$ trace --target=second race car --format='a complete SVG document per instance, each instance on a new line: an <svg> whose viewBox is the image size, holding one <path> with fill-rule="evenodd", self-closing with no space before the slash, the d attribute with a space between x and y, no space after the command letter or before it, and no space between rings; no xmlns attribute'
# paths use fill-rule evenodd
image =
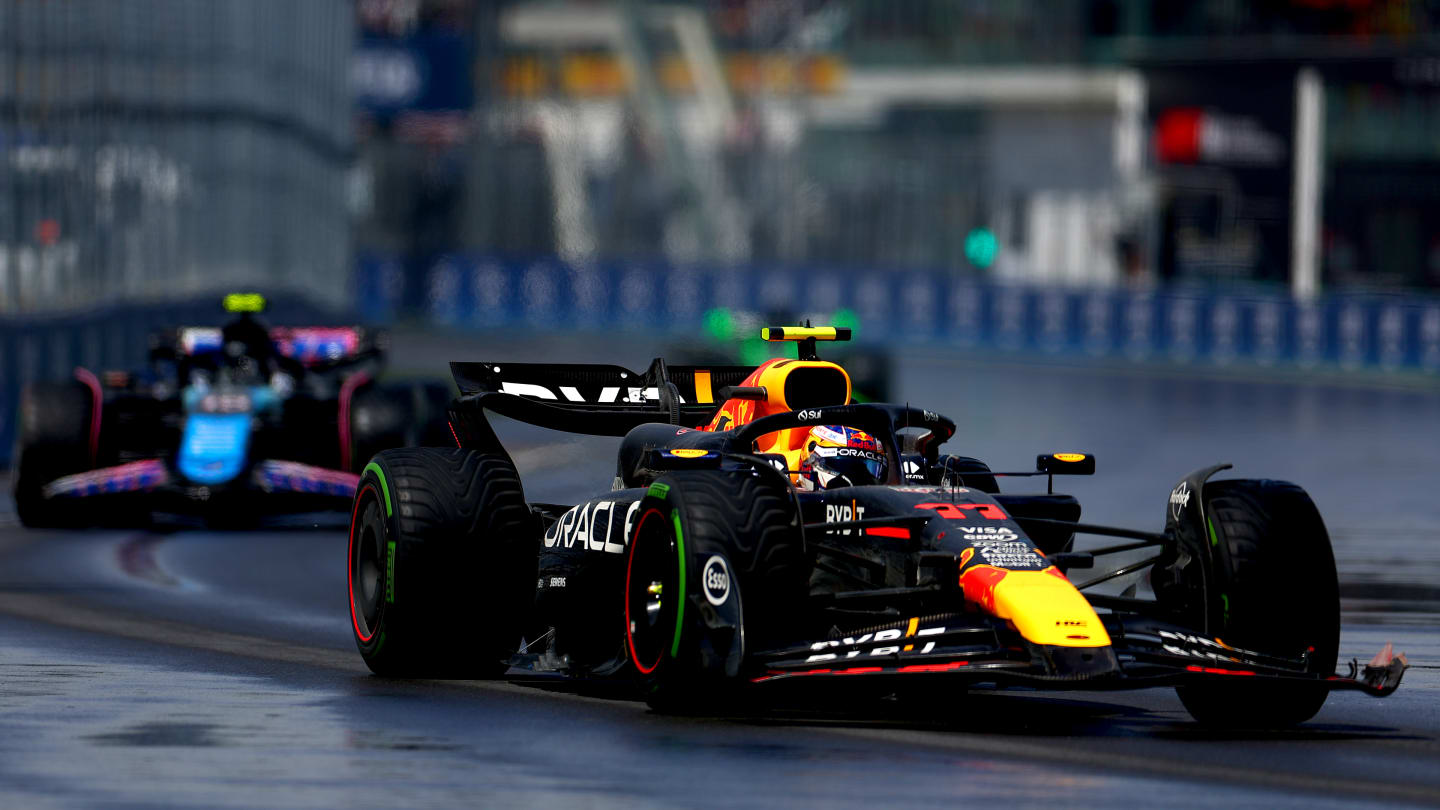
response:
<svg viewBox="0 0 1440 810"><path fill-rule="evenodd" d="M440 382L378 382L384 354L374 334L360 327L268 327L258 318L265 301L255 294L234 294L224 300L233 318L222 327L184 327L152 335L149 367L138 372L75 370L73 381L31 384L22 392L14 484L17 513L23 524L33 527L79 526L91 523L134 524L157 512L199 514L217 525L247 524L262 514L344 508L353 497L360 467L378 450L409 444L439 444L451 442L445 416L451 388Z"/></svg>

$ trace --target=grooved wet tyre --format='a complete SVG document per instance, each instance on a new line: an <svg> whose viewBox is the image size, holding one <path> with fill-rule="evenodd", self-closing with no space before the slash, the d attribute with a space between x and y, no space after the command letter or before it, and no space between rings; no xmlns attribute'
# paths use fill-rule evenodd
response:
<svg viewBox="0 0 1440 810"><path fill-rule="evenodd" d="M1217 636L1233 646L1279 656L1296 657L1308 651L1310 673L1323 676L1335 671L1339 639L1339 596L1334 557L1324 522L1306 492L1292 483L1268 480L1220 480L1204 485L1212 576L1210 602L1216 606L1210 625ZM1317 714L1329 691L1309 684L1193 684L1176 688L1190 715L1204 724L1231 727L1270 728L1293 726Z"/></svg>
<svg viewBox="0 0 1440 810"><path fill-rule="evenodd" d="M87 523L91 515L88 505L74 499L52 501L43 497L42 488L56 478L90 469L89 438L94 400L90 389L78 382L32 383L22 393L19 412L20 422L17 436L14 494L17 517L27 527L71 527Z"/></svg>
<svg viewBox="0 0 1440 810"><path fill-rule="evenodd" d="M376 675L449 678L486 678L502 676L519 642L533 603L540 527L526 504L518 474L507 458L462 449L410 448L379 452L364 469L354 503L348 550L348 586L354 638L367 665Z"/></svg>
<svg viewBox="0 0 1440 810"><path fill-rule="evenodd" d="M793 619L808 589L809 567L793 491L773 476L749 473L682 471L669 473L653 483L641 504L626 560L625 615L627 651L651 706L660 711L695 713L720 708L743 672L747 650L761 649L783 631L781 623Z"/></svg>

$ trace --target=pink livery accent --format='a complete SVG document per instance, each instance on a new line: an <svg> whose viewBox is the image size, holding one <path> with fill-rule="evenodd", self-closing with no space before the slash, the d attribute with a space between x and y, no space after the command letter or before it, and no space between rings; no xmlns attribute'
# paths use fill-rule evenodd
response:
<svg viewBox="0 0 1440 810"><path fill-rule="evenodd" d="M360 344L360 335L355 327L275 327L270 330L270 339L280 354L308 366L352 356L357 352Z"/></svg>
<svg viewBox="0 0 1440 810"><path fill-rule="evenodd" d="M349 471L352 467L352 453L350 416L351 404L355 391L361 386L370 381L369 375L363 372L358 372L344 379L338 397L338 434L340 450L340 468Z"/></svg>
<svg viewBox="0 0 1440 810"><path fill-rule="evenodd" d="M88 447L91 468L98 463L98 449L103 409L103 393L100 382L92 372L83 367L76 367L74 371L75 378L90 389L92 398L91 418Z"/></svg>
<svg viewBox="0 0 1440 810"><path fill-rule="evenodd" d="M169 483L170 477L163 461L158 459L148 459L61 477L46 485L41 492L47 497L68 496L81 497L151 490Z"/></svg>
<svg viewBox="0 0 1440 810"><path fill-rule="evenodd" d="M359 476L348 472L327 469L290 461L265 460L255 465L253 480L258 487L267 492L291 492L352 497L359 484Z"/></svg>

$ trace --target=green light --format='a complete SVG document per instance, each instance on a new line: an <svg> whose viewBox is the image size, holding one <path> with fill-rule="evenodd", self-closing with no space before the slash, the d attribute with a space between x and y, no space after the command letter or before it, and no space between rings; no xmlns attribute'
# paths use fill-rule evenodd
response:
<svg viewBox="0 0 1440 810"><path fill-rule="evenodd" d="M830 318L830 324L838 328L850 328L852 331L852 340L859 337L860 329L860 320L857 313L852 309L848 308L843 308L835 311Z"/></svg>
<svg viewBox="0 0 1440 810"><path fill-rule="evenodd" d="M705 313L702 321L704 330L713 338L720 341L730 341L734 336L734 320L731 312L724 308L712 308Z"/></svg>
<svg viewBox="0 0 1440 810"><path fill-rule="evenodd" d="M970 231L965 238L964 251L967 259L975 266L982 269L990 267L998 254L999 244L995 235L989 228L979 227Z"/></svg>
<svg viewBox="0 0 1440 810"><path fill-rule="evenodd" d="M782 353L787 345L783 343L771 343L758 339L748 339L741 342L739 349L740 361L742 365L757 366Z"/></svg>

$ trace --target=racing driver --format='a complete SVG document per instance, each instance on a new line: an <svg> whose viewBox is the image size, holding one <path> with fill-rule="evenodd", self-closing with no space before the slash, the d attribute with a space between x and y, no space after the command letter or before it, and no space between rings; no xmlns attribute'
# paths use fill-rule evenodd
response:
<svg viewBox="0 0 1440 810"><path fill-rule="evenodd" d="M860 429L839 425L822 425L812 428L803 447L808 455L802 460L796 484L799 489L810 491L838 487L881 484L885 482L888 465L883 449L874 437Z"/></svg>

